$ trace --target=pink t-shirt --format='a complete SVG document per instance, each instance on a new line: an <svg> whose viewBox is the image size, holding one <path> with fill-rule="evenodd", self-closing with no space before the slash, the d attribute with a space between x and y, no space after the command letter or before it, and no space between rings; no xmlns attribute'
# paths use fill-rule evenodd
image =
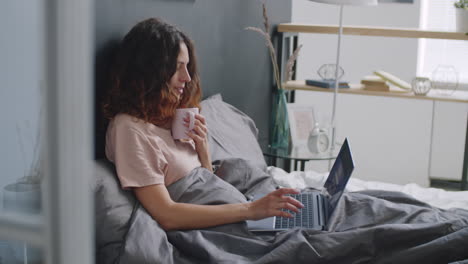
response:
<svg viewBox="0 0 468 264"><path fill-rule="evenodd" d="M127 114L118 114L111 121L107 129L105 150L107 158L116 165L117 172L121 185L125 189L135 187L141 187L156 184L164 184L168 186L178 180L187 175L193 169L201 166L195 147L193 140L182 142L172 138L170 129L164 129Z"/></svg>

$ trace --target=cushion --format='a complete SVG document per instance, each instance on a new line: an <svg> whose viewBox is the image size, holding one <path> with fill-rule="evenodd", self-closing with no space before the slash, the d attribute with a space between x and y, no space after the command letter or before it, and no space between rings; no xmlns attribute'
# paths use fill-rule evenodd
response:
<svg viewBox="0 0 468 264"><path fill-rule="evenodd" d="M258 142L258 130L253 120L244 113L235 107L223 101L220 94L216 94L206 99L201 102L201 113L206 119L208 131L211 158L213 162L220 160L232 158L240 158L248 160L263 169L266 169L266 163L262 151Z"/></svg>
<svg viewBox="0 0 468 264"><path fill-rule="evenodd" d="M125 240L130 224L130 219L138 207L138 203L132 191L125 191L121 189L117 176L114 165L110 162L106 160L96 160L94 168L94 180L90 189L94 192L95 198L95 219L96 263L115 263L120 254L125 244Z"/></svg>

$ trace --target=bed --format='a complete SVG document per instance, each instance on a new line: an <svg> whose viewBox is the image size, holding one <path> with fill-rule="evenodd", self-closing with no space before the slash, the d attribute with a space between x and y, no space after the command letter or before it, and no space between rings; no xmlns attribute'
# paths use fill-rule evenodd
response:
<svg viewBox="0 0 468 264"><path fill-rule="evenodd" d="M449 192L432 188L424 188L413 185L404 186L359 180L359 175L353 175L330 221L328 231L297 229L274 233L253 233L247 230L245 222L230 224L202 229L165 232L138 202L131 191L125 191L120 188L113 165L106 160L97 160L95 166L94 182L91 187L95 196L96 263L308 263L468 263L468 192ZM215 175L200 167L167 188L174 201L201 204L218 204L244 202L255 193L271 191L278 186L301 188L320 188L327 174L312 171L287 173L279 168L267 166L257 140L258 130L251 118L233 106L223 101L222 96L218 94L203 100L201 112L207 120L211 152Z"/></svg>

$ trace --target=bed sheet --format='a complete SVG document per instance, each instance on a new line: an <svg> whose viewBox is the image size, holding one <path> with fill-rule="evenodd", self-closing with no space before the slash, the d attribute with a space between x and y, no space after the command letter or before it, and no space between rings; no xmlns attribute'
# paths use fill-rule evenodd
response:
<svg viewBox="0 0 468 264"><path fill-rule="evenodd" d="M183 230L164 232L139 204L136 208L130 221L125 243L120 254L118 263L307 263L446 263L468 259L468 211L460 209L444 210L432 207L400 192L378 191L345 192L330 222L329 231L297 229L275 233L255 234L247 230L246 223L242 222L195 230ZM277 187L272 177L264 171L241 159L224 159L215 175L202 168L197 168L187 176L167 188L174 201L198 204L215 204L247 202L246 196L253 193L269 191Z"/></svg>
<svg viewBox="0 0 468 264"><path fill-rule="evenodd" d="M402 185L388 183L375 181L366 181L352 176L347 185L346 190L351 192L367 190L384 190L404 193L433 206L444 209L455 208L462 208L468 210L468 191L448 191L437 188L426 188L414 183ZM304 172L300 171L296 171L289 173L280 168L271 166L267 168L268 172L280 186L296 188L302 189L308 187L319 189L323 186L328 176L328 172L324 173L320 173L310 170Z"/></svg>

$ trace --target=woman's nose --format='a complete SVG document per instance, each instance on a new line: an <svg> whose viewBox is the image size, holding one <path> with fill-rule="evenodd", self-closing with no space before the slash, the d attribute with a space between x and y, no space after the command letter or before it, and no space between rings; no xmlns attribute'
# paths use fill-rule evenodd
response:
<svg viewBox="0 0 468 264"><path fill-rule="evenodd" d="M186 82L190 82L191 80L190 74L187 68L185 68L183 72L183 76L181 77L183 77L183 81Z"/></svg>

